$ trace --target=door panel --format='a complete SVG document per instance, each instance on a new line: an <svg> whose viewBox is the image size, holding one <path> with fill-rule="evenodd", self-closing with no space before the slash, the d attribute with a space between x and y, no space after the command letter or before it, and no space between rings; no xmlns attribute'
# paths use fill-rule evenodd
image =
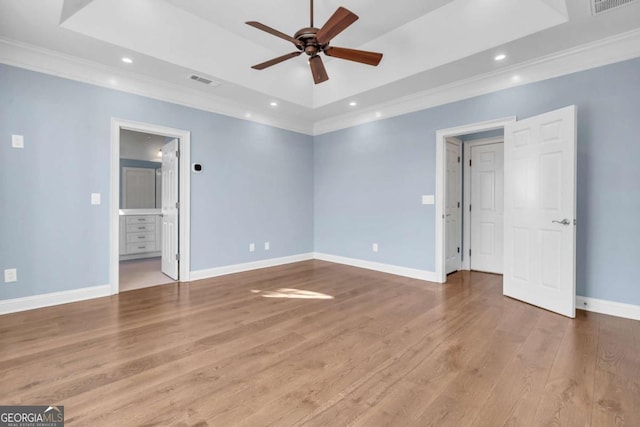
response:
<svg viewBox="0 0 640 427"><path fill-rule="evenodd" d="M173 279L178 281L178 262L177 258L178 252L178 209L177 205L178 201L178 140L174 139L163 146L162 157L162 272Z"/></svg>
<svg viewBox="0 0 640 427"><path fill-rule="evenodd" d="M460 161L461 151L461 141L452 138L447 140L446 147L446 179L445 183L446 189L445 212L446 248L445 246L446 266L446 274L458 271L461 267L461 256L460 252L461 244L461 180L461 165Z"/></svg>
<svg viewBox="0 0 640 427"><path fill-rule="evenodd" d="M503 270L503 183L504 179L503 162L503 142L483 145L473 146L471 150L471 219L471 260L470 269L501 274Z"/></svg>
<svg viewBox="0 0 640 427"><path fill-rule="evenodd" d="M566 108L509 124L505 128L505 183L504 294L570 317L575 317L575 228L574 224L576 204L576 110L574 105Z"/></svg>

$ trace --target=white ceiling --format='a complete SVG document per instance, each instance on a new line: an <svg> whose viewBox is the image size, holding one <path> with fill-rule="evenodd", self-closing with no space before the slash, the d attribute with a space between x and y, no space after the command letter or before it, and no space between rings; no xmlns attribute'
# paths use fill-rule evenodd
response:
<svg viewBox="0 0 640 427"><path fill-rule="evenodd" d="M0 0L0 35L2 39L47 49L107 67L114 72L137 76L183 88L187 91L223 101L240 111L268 114L276 113L269 103L278 100L277 114L311 123L350 113L422 91L440 87L635 29L640 28L640 2L592 17L588 0L403 0L399 2L363 0L315 0L315 25L319 28L339 6L347 7L361 18L333 40L331 45L382 52L385 56L378 68L323 56L331 80L314 86L305 57L300 56L262 71L253 70L249 66L296 50L292 44L244 24L247 20L256 20L291 35L309 24L309 3L302 0L239 0L231 2L198 0ZM207 86L188 80L192 73L215 79L220 85ZM508 54L506 61L497 62L492 59L498 53ZM119 60L123 56L131 56L135 63L126 65ZM358 107L347 106L352 99L358 102Z"/></svg>

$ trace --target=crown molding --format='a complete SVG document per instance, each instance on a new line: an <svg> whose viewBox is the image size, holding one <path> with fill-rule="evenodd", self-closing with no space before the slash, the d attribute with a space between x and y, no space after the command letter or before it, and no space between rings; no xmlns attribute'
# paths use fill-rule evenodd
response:
<svg viewBox="0 0 640 427"><path fill-rule="evenodd" d="M191 88L155 79L135 73L119 69L40 47L0 37L0 62L9 65L123 92L129 93L240 119L263 124L308 135L312 135L312 123L288 118L284 115L268 114L253 112L250 119L246 117L247 107L213 95L203 93Z"/></svg>
<svg viewBox="0 0 640 427"><path fill-rule="evenodd" d="M334 116L314 123L313 135L318 135L442 105L510 88L582 71L638 57L640 56L640 28L596 41L499 70L450 84L419 92L355 112ZM512 82L512 77L517 74L522 79L517 83Z"/></svg>
<svg viewBox="0 0 640 427"><path fill-rule="evenodd" d="M193 89L125 71L51 50L0 37L0 62L22 68L120 91L241 119L309 135L318 135L446 104L502 90L590 69L634 58L640 57L640 28L496 71L416 93L354 112L334 116L312 123L278 114L253 113L251 119L245 116L247 107L213 95L202 93ZM522 78L517 84L511 78L516 73ZM117 86L110 83L115 77Z"/></svg>

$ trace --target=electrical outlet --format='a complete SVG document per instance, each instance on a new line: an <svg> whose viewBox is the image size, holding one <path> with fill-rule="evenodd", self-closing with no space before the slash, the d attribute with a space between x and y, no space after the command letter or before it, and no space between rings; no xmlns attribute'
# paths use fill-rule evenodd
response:
<svg viewBox="0 0 640 427"><path fill-rule="evenodd" d="M254 243L250 243L249 246L249 252L254 252L255 250L255 245Z"/></svg>
<svg viewBox="0 0 640 427"><path fill-rule="evenodd" d="M94 205L100 205L101 203L101 194L99 193L91 193L91 204Z"/></svg>
<svg viewBox="0 0 640 427"><path fill-rule="evenodd" d="M372 248L373 252L378 252L379 248L378 243L373 243Z"/></svg>
<svg viewBox="0 0 640 427"><path fill-rule="evenodd" d="M270 250L270 242L266 241L264 244L264 250L266 251Z"/></svg>
<svg viewBox="0 0 640 427"><path fill-rule="evenodd" d="M4 272L4 282L7 283L12 282L16 282L17 280L17 271L16 267L11 269L5 269Z"/></svg>

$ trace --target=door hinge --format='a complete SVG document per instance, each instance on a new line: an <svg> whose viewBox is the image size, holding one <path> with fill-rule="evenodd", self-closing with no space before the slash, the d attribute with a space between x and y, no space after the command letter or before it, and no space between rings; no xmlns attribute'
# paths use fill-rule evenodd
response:
<svg viewBox="0 0 640 427"><path fill-rule="evenodd" d="M175 207L177 209L179 209L180 205L179 202L176 202Z"/></svg>
<svg viewBox="0 0 640 427"><path fill-rule="evenodd" d="M470 203L469 208L470 213L472 210L472 206Z"/></svg>
<svg viewBox="0 0 640 427"><path fill-rule="evenodd" d="M178 252L176 255L176 261L179 261L180 259L180 255Z"/></svg>
<svg viewBox="0 0 640 427"><path fill-rule="evenodd" d="M460 208L460 202L458 202L457 205L458 208Z"/></svg>
<svg viewBox="0 0 640 427"><path fill-rule="evenodd" d="M472 161L470 158L469 163L470 168L472 165Z"/></svg>
<svg viewBox="0 0 640 427"><path fill-rule="evenodd" d="M180 156L180 152L178 149L176 152L176 157L179 158Z"/></svg>
<svg viewBox="0 0 640 427"><path fill-rule="evenodd" d="M469 256L471 256L471 252L472 252L470 248L469 250Z"/></svg>
<svg viewBox="0 0 640 427"><path fill-rule="evenodd" d="M460 253L460 247L457 248L457 253Z"/></svg>
<svg viewBox="0 0 640 427"><path fill-rule="evenodd" d="M457 159L458 163L462 162L461 161L461 159L459 155Z"/></svg>

